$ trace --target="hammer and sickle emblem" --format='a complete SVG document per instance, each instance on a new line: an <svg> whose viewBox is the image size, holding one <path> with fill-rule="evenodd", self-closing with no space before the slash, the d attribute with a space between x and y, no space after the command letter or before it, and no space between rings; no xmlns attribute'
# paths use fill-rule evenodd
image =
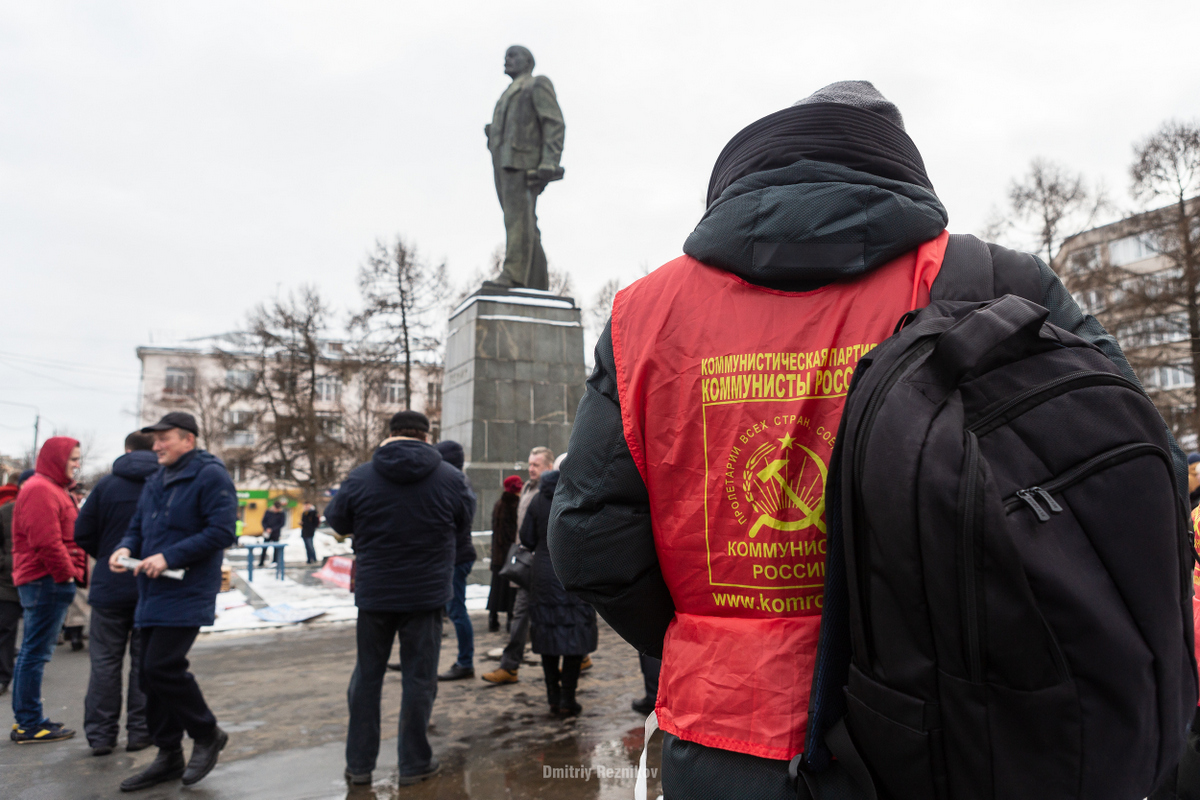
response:
<svg viewBox="0 0 1200 800"><path fill-rule="evenodd" d="M804 515L801 519L789 521L778 520L766 513L762 513L749 532L749 538L755 538L759 530L764 526L783 531L796 531L815 525L822 533L826 533L826 525L821 519L825 507L824 492L814 507L810 508L788 483L780 472L789 462L785 459L775 459L757 473L758 480L764 483L775 481L789 499ZM820 458L811 450L803 445L796 443L803 451L809 455L819 471L823 487L827 477L827 468Z"/></svg>

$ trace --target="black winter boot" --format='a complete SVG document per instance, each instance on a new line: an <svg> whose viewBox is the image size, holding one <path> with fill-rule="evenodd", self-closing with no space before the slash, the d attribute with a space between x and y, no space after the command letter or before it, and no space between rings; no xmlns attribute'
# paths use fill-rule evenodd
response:
<svg viewBox="0 0 1200 800"><path fill-rule="evenodd" d="M551 714L558 714L560 710L561 694L559 669L557 656L550 656L542 655L542 663L547 693L548 702Z"/></svg>
<svg viewBox="0 0 1200 800"><path fill-rule="evenodd" d="M120 784L121 791L127 792L138 791L168 781L179 779L184 774L185 766L182 748L178 748L171 750L160 748L155 760L143 771L127 779Z"/></svg>
<svg viewBox="0 0 1200 800"><path fill-rule="evenodd" d="M559 713L565 716L574 716L581 712L583 708L574 700L579 677L582 657L578 656L564 656L561 674L561 700L559 706Z"/></svg>

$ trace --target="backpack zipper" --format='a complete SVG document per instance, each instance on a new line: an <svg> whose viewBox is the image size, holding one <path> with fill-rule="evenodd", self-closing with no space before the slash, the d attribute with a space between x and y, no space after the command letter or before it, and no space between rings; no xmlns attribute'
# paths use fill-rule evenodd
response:
<svg viewBox="0 0 1200 800"><path fill-rule="evenodd" d="M1060 377L1025 391L966 426L981 437L1049 399L1077 388L1083 388L1079 384L1094 386L1109 385L1123 386L1144 395L1141 389L1124 377L1110 373L1093 371L1077 371Z"/></svg>
<svg viewBox="0 0 1200 800"><path fill-rule="evenodd" d="M979 465L980 449L976 435L968 430L966 434L967 439L966 454L967 461L966 468L967 483L961 532L962 560L961 584L963 595L962 599L966 629L968 670L971 682L982 683L983 669L979 627L979 608L976 581L976 540L981 516L978 512L980 497L979 487L981 480Z"/></svg>
<svg viewBox="0 0 1200 800"><path fill-rule="evenodd" d="M862 483L866 446L873 423L886 394L903 375L906 369L919 358L933 349L937 341L936 335L918 345L903 359L892 367L872 393L858 428L855 463L853 469L853 485L856 517L865 519L865 505L858 490ZM863 537L856 537L856 565L864 638L868 648L867 663L874 663L874 657L869 616L869 559L866 550L858 546Z"/></svg>
<svg viewBox="0 0 1200 800"><path fill-rule="evenodd" d="M1050 521L1050 514L1035 500L1034 495L1040 496L1054 514L1062 512L1062 508L1050 495L1064 491L1098 471L1147 453L1158 455L1170 469L1171 461L1163 450L1154 444L1146 443L1133 443L1115 448L1094 457L1072 468L1058 477L1042 485L1019 490L1004 501L1006 513L1011 513L1025 503L1033 509L1039 521L1043 523Z"/></svg>

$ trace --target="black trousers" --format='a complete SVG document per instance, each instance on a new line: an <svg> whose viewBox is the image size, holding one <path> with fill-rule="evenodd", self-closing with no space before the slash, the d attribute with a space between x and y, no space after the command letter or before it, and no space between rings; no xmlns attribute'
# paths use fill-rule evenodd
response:
<svg viewBox="0 0 1200 800"><path fill-rule="evenodd" d="M16 636L19 623L23 615L22 605L17 601L0 601L0 687L6 686L12 681L16 652Z"/></svg>
<svg viewBox="0 0 1200 800"><path fill-rule="evenodd" d="M662 661L656 658L642 654L639 654L640 667L643 677L645 696L653 700L657 697Z"/></svg>
<svg viewBox="0 0 1200 800"><path fill-rule="evenodd" d="M130 669L128 683L126 727L129 741L134 742L149 738L146 710L146 697L141 688L139 679L141 640L134 630L134 608L108 608L92 606L89 650L90 674L85 700L84 728L90 747L114 746L118 740L122 701L122 679L126 650L130 656Z"/></svg>
<svg viewBox="0 0 1200 800"><path fill-rule="evenodd" d="M428 726L438 687L437 668L441 646L442 612L440 608L414 612L382 612L359 609L356 628L357 660L348 689L349 722L346 746L346 769L355 774L371 773L376 767L381 735L381 693L388 659L398 635L400 643L401 684L402 690L398 726L397 746L400 776L424 774L436 763L428 738Z"/></svg>
<svg viewBox="0 0 1200 800"><path fill-rule="evenodd" d="M542 654L541 658L549 705L554 708L569 707L575 703L575 696L583 655L563 655L561 670L559 664L559 656Z"/></svg>
<svg viewBox="0 0 1200 800"><path fill-rule="evenodd" d="M161 748L174 749L180 747L184 731L194 740L207 740L214 734L217 722L207 705L195 678L188 670L189 663L186 657L200 628L147 627L138 629L141 649L140 676L141 687L146 696L147 721L154 744Z"/></svg>

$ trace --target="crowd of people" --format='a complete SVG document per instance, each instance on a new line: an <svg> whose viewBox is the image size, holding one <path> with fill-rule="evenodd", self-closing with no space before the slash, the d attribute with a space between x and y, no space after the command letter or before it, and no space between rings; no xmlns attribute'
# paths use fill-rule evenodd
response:
<svg viewBox="0 0 1200 800"><path fill-rule="evenodd" d="M50 743L72 738L76 731L46 717L41 702L42 674L62 636L73 639L67 615L78 593L88 590L90 674L84 704L84 733L94 756L110 755L117 748L124 705L127 753L158 746L154 761L120 785L127 792L178 779L190 786L211 771L227 741L188 666L187 655L202 626L212 624L224 550L236 543L237 493L220 459L196 446L197 424L190 414L172 411L159 422L126 436L125 453L78 504L79 442L54 436L41 447L35 468L21 475L16 485L0 487L0 531L4 536L0 569L0 692L12 687L15 743ZM464 448L451 440L428 444L429 420L418 412L404 411L390 419L390 433L369 461L348 474L324 514L333 529L352 538L356 557L357 659L350 679L346 777L353 784L370 783L380 741L380 694L386 668L403 673L398 749L401 785L421 781L440 771L426 736L438 682L474 678L474 628L466 607L466 585L477 555L471 532L478 499L464 472ZM529 481L510 475L493 510L492 585L488 600L489 630L497 633L503 613L509 638L499 668L480 677L491 685L515 684L528 641L541 658L549 712L564 717L580 713L575 690L599 636L593 607L566 592L553 570L546 537L561 457L541 445L529 454ZM517 543L533 555L529 585L520 588L499 575L509 551ZM262 515L263 539L278 542L287 520L285 500L279 499ZM308 502L299 520L309 564L317 562L312 540L322 515ZM444 618L454 626L457 658L441 675L437 671ZM650 685L634 709L652 707L656 688ZM184 760L183 735L193 739L192 756ZM401 660L387 663L398 637ZM15 643L20 620L25 630L18 652Z"/></svg>

